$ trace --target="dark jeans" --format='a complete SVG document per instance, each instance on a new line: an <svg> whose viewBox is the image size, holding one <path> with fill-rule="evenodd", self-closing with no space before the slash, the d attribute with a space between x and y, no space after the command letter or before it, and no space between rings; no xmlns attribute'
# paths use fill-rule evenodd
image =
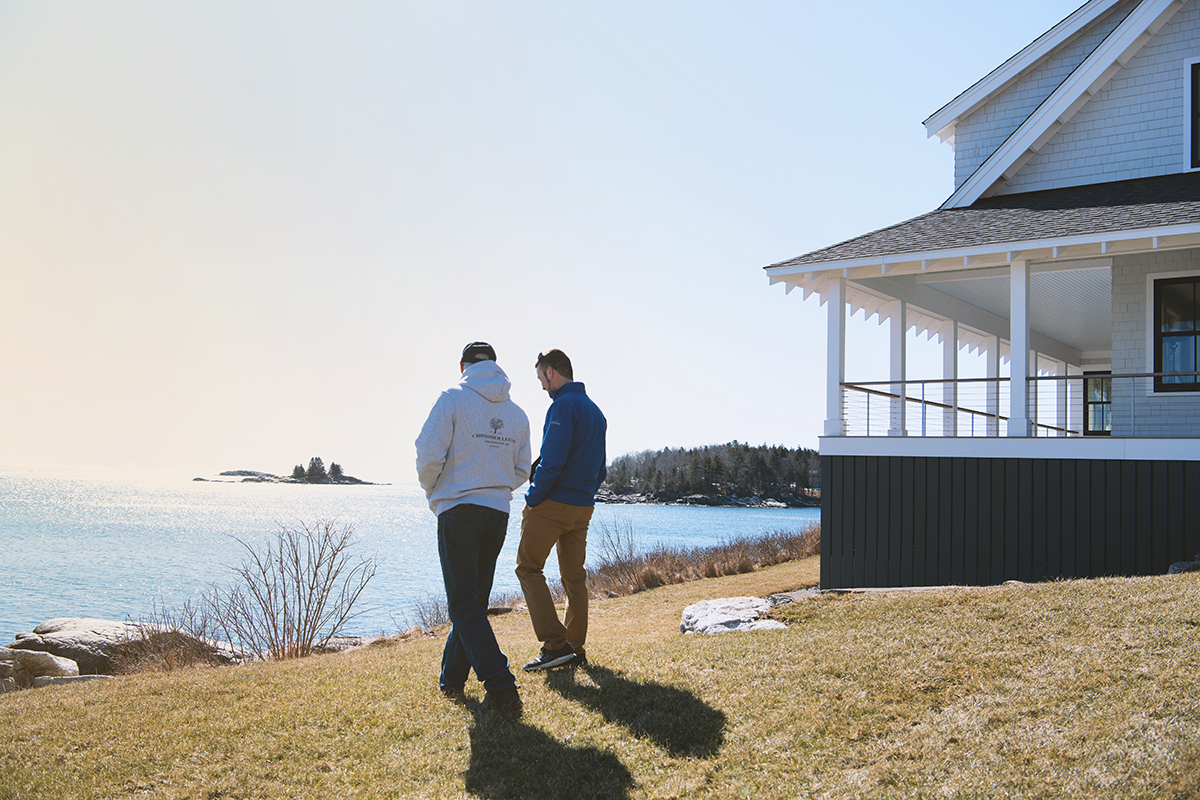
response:
<svg viewBox="0 0 1200 800"><path fill-rule="evenodd" d="M486 615L497 560L506 536L508 514L475 504L460 504L438 515L438 548L452 626L445 643L439 684L444 689L455 689L463 687L472 668L487 691L494 692L515 686L515 679L509 668L507 658L500 649Z"/></svg>

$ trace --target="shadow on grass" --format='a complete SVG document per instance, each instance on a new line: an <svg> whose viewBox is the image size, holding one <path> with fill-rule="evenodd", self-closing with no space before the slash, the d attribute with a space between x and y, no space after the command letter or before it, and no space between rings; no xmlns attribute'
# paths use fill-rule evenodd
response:
<svg viewBox="0 0 1200 800"><path fill-rule="evenodd" d="M555 670L547 674L546 685L567 699L578 702L602 714L606 720L622 725L636 737L650 740L675 757L711 757L717 754L723 741L726 718L724 713L710 706L688 691L655 683L641 683L630 680L607 668L587 664L581 668L595 685L586 685L578 681L576 669Z"/></svg>
<svg viewBox="0 0 1200 800"><path fill-rule="evenodd" d="M488 712L478 703L471 709L475 719L470 730L471 754L469 766L465 776L465 790L472 795L491 800L580 800L588 798L621 800L628 797L633 783L632 775L614 754L594 747L568 747L539 729L502 714Z"/></svg>

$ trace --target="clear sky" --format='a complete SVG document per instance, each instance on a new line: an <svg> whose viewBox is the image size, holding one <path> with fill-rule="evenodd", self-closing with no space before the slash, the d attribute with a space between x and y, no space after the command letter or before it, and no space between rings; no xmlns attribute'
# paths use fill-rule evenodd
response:
<svg viewBox="0 0 1200 800"><path fill-rule="evenodd" d="M952 192L952 150L925 135L921 121L1075 9L1079 0L792 2L493 2L260 2L0 1L0 465L150 465L192 476L236 468L282 472L316 454L365 479L412 481L413 441L438 392L457 381L460 348L475 338L492 342L531 421L535 449L547 404L531 366L539 350L562 347L609 420L609 457L640 450L742 441L815 448L824 417L825 309L769 285L761 267L932 210ZM849 379L883 378L879 327L854 319Z"/></svg>

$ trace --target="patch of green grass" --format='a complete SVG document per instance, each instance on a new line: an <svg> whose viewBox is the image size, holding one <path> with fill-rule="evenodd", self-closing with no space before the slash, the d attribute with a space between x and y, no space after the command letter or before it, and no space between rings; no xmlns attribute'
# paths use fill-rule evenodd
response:
<svg viewBox="0 0 1200 800"><path fill-rule="evenodd" d="M815 584L815 558L739 575L671 586L592 604L588 668L518 676L527 711L519 721L483 712L479 684L470 684L465 704L442 699L435 686L442 640L429 637L295 661L125 676L114 680L0 695L0 798L222 797L585 798L1000 797L1191 797L1200 794L1200 695L1194 675L1200 652L1194 621L1200 602L1200 576L1186 575L879 595L826 595L774 610L789 630L699 637L678 634L679 615L688 603L711 597L770 594ZM518 665L538 650L525 614L515 613L491 618L504 651Z"/></svg>

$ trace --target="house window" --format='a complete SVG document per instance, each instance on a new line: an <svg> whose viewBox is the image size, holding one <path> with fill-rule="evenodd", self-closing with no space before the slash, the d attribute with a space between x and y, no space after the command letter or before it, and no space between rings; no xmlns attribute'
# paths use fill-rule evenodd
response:
<svg viewBox="0 0 1200 800"><path fill-rule="evenodd" d="M1186 373L1177 376L1166 375L1155 378L1155 391L1200 391L1197 376L1188 373L1196 373L1198 368L1197 354L1200 349L1200 276L1154 281L1154 334L1155 338L1154 371L1158 373Z"/></svg>
<svg viewBox="0 0 1200 800"><path fill-rule="evenodd" d="M1112 385L1111 372L1085 373L1084 384L1084 436L1107 436L1111 434Z"/></svg>
<svg viewBox="0 0 1200 800"><path fill-rule="evenodd" d="M1189 99L1190 145L1190 165L1192 169L1200 168L1200 61L1190 65Z"/></svg>

